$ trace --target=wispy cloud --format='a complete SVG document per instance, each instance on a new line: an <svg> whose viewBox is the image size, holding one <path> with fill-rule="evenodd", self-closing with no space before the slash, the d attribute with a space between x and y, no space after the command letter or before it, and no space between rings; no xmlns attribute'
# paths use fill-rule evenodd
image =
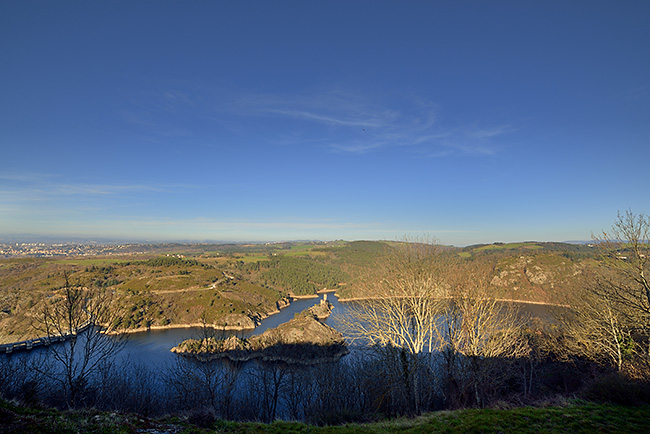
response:
<svg viewBox="0 0 650 434"><path fill-rule="evenodd" d="M49 182L52 177L41 173L19 172L8 172L4 173L0 173L0 181L5 181L23 183L38 183Z"/></svg>
<svg viewBox="0 0 650 434"><path fill-rule="evenodd" d="M334 126L361 128L379 128L391 123L399 116L399 112L384 108L360 96L338 90L332 90L326 92L298 95L258 94L243 95L235 99L234 108L240 116L271 116L288 119L300 120Z"/></svg>
<svg viewBox="0 0 650 434"><path fill-rule="evenodd" d="M56 194L69 195L97 195L102 196L120 194L128 192L151 192L162 191L165 189L157 186L145 185L120 185L98 184L60 184L52 187L52 192Z"/></svg>
<svg viewBox="0 0 650 434"><path fill-rule="evenodd" d="M442 157L450 155L475 156L493 155L501 150L497 143L502 136L518 130L512 123L491 124L476 120L466 125L450 124L444 120L444 108L419 96L374 94L336 88L298 93L247 93L243 91L221 89L199 90L188 87L181 90L173 87L147 93L120 114L124 121L148 131L152 137L165 141L170 136L191 136L191 129L185 127L183 119L191 119L195 122L205 122L203 131L225 131L255 140L264 140L270 144L310 144L335 153L362 155L378 152L395 150L420 156Z"/></svg>
<svg viewBox="0 0 650 434"><path fill-rule="evenodd" d="M43 174L26 174L8 174L0 175L0 198L20 202L25 202L45 200L51 201L59 198L75 196L96 197L117 196L130 193L141 193L163 192L175 187L172 186L137 184L104 184L82 183L69 183L59 182L56 176Z"/></svg>
<svg viewBox="0 0 650 434"><path fill-rule="evenodd" d="M134 127L147 136L144 140L155 141L172 137L187 137L193 135L192 129L187 127L186 119L193 114L197 106L196 97L190 92L173 88L164 88L156 90L144 90L134 95L129 95L128 104L116 112L116 117L130 127Z"/></svg>
<svg viewBox="0 0 650 434"><path fill-rule="evenodd" d="M357 142L337 143L330 143L330 148L335 151L346 153L357 154L364 154L369 152L386 146L386 143L376 142L367 142L355 141Z"/></svg>
<svg viewBox="0 0 650 434"><path fill-rule="evenodd" d="M335 125L365 127L378 127L379 125L377 120L369 119L361 119L339 118L327 115L300 110L267 109L268 113L291 117L298 119L312 120L315 121Z"/></svg>
<svg viewBox="0 0 650 434"><path fill-rule="evenodd" d="M239 116L266 116L297 122L294 126L299 129L300 122L330 128L324 132L329 149L334 152L362 155L383 150L401 148L422 156L441 157L452 155L480 156L493 155L501 150L493 141L516 130L512 124L490 125L480 128L468 126L447 127L439 119L438 113L441 109L434 103L416 98L399 98L386 102L349 92L334 91L295 96L286 96L269 94L249 95L238 98L235 105Z"/></svg>
<svg viewBox="0 0 650 434"><path fill-rule="evenodd" d="M482 139L495 137L515 131L512 125L507 124L505 125L495 126L487 128L483 128L471 130L467 130L466 133L467 136L474 138Z"/></svg>
<svg viewBox="0 0 650 434"><path fill-rule="evenodd" d="M56 176L4 174L0 179L0 234L21 233L38 233L48 235L94 236L150 240L192 239L197 240L258 240L323 239L395 239L405 233L448 233L454 230L420 230L416 227L389 222L366 220L362 221L331 218L288 216L265 219L235 218L208 218L204 212L189 211L188 218L163 217L177 213L164 212L148 216L150 209L134 205L133 198L150 197L152 192L167 194L198 187L177 185L115 184L57 182ZM214 215L220 215L216 209Z"/></svg>
<svg viewBox="0 0 650 434"><path fill-rule="evenodd" d="M167 101L171 104L179 104L192 105L194 102L192 98L189 93L175 89L167 89L159 92L158 96L163 99Z"/></svg>

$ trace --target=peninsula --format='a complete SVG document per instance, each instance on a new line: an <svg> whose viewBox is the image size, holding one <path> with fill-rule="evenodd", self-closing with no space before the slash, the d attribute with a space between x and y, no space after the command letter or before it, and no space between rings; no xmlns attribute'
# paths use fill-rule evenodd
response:
<svg viewBox="0 0 650 434"><path fill-rule="evenodd" d="M269 329L260 335L245 339L233 336L223 339L210 338L185 340L171 351L179 355L190 357L205 361L222 358L227 358L233 361L246 361L254 359L265 361L280 361L292 364L301 364L310 365L335 361L349 352L342 334L331 327L321 322L331 314L332 305L323 299L321 303L295 315L293 319L273 329Z"/></svg>

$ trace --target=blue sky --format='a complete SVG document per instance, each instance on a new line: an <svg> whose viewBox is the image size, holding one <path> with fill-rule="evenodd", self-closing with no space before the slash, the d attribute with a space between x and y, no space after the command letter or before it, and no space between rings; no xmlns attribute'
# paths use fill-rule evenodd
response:
<svg viewBox="0 0 650 434"><path fill-rule="evenodd" d="M650 1L434 1L243 1L239 2L177 1L18 1L0 3L0 235L32 234L148 240L201 240L390 239L426 235L457 246L483 242L535 240L546 241L583 240L613 224L618 211L650 212L648 165L650 146Z"/></svg>

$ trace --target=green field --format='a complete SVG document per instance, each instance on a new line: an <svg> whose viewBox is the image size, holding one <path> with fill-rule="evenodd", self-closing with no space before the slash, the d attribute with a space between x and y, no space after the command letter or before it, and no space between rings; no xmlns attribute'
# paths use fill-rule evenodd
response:
<svg viewBox="0 0 650 434"><path fill-rule="evenodd" d="M508 243L506 244L493 244L477 248L476 251L496 250L500 250L504 249L508 250L521 249L533 250L542 249L542 246L535 243Z"/></svg>
<svg viewBox="0 0 650 434"><path fill-rule="evenodd" d="M101 266L126 263L133 260L131 259L105 258L75 258L71 259L62 259L54 261L48 261L55 263L63 265L86 266ZM142 257L139 258L142 259Z"/></svg>
<svg viewBox="0 0 650 434"><path fill-rule="evenodd" d="M414 418L402 418L363 424L354 423L330 426L317 426L296 422L277 421L270 424L257 423L227 422L199 416L200 426L193 424L197 417L190 415L186 417L172 417L156 420L143 418L139 416L115 413L104 413L94 410L72 411L61 411L21 407L5 401L0 401L0 432L69 434L78 433L118 433L131 434L149 432L184 434L241 433L324 433L350 434L357 433L515 433L523 434L563 433L641 433L650 432L650 406L623 406L577 401L561 406L537 407L526 407L507 409L474 409L433 412Z"/></svg>

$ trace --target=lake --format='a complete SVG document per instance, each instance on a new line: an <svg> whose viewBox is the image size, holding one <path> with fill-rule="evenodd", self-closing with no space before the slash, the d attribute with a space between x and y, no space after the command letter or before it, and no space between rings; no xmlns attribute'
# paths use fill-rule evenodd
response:
<svg viewBox="0 0 650 434"><path fill-rule="evenodd" d="M173 362L175 358L179 357L169 350L187 338L201 338L202 329L198 327L191 327L189 328L177 328L131 333L124 348L118 356L119 359L129 359L134 362L149 364L153 361L157 363L166 363ZM277 326L292 319L294 315L320 302L322 295L316 298L294 300L289 306L263 320L260 325L253 330L216 332L225 336L234 335L241 337L248 337L260 334L269 329ZM341 305L333 293L328 293L327 297L334 307L335 312L341 309ZM331 322L331 317L324 322Z"/></svg>
<svg viewBox="0 0 650 434"><path fill-rule="evenodd" d="M134 362L138 364L151 365L166 365L173 362L178 356L169 350L187 338L200 338L203 330L199 327L188 327L138 332L129 334L125 346L117 356L118 360ZM322 301L323 294L316 298L294 300L289 306L263 320L260 325L253 330L239 331L216 331L225 336L234 335L241 337L248 337L260 334L267 330L278 326L292 319L294 315ZM514 303L523 313L548 321L550 317L549 306L527 303ZM333 305L333 314L324 322L337 329L337 316L346 313L349 302L340 302L334 293L327 293L327 300ZM41 353L47 349L43 347L27 352L30 354Z"/></svg>
<svg viewBox="0 0 650 434"><path fill-rule="evenodd" d="M368 404L364 399L376 392L375 387L385 383L390 372L377 368L362 342L350 346L351 352L337 363L327 363L310 367L285 365L278 363L247 362L238 365L225 360L214 363L203 363L191 358L180 357L169 350L187 338L200 338L203 330L199 327L147 331L129 334L125 345L116 357L116 363L109 370L93 373L92 388L102 408L117 409L155 414L178 411L189 411L212 402L211 407L223 418L241 418L245 420L271 420L278 418L300 419L309 414L313 417L324 414L318 403L328 406L339 404L344 408L366 408ZM256 335L290 320L298 313L320 302L323 295L317 298L296 300L286 308L266 319L254 330L225 333L244 337ZM39 362L53 359L46 346L29 351L17 351L3 358L0 362ZM333 293L327 293L327 299L333 306L333 314L324 321L336 329L338 316L345 313L354 302L340 302ZM523 313L549 320L549 309L543 305L516 303ZM32 369L27 363L24 370L21 363L6 364L8 369L16 369L20 389L21 374L29 385ZM44 396L51 390L55 391L54 397L58 397L58 383L43 383ZM51 374L62 377L62 365L54 365ZM420 377L425 384L433 385L437 378L433 373L431 378ZM379 397L395 391L388 382L388 389L381 391ZM369 387L367 391L357 396L355 387ZM77 348L81 350L85 338L82 332ZM273 411L268 408L274 395ZM330 396L333 390L338 390L338 395ZM53 398L56 406L62 404ZM332 389L332 383L340 389Z"/></svg>

